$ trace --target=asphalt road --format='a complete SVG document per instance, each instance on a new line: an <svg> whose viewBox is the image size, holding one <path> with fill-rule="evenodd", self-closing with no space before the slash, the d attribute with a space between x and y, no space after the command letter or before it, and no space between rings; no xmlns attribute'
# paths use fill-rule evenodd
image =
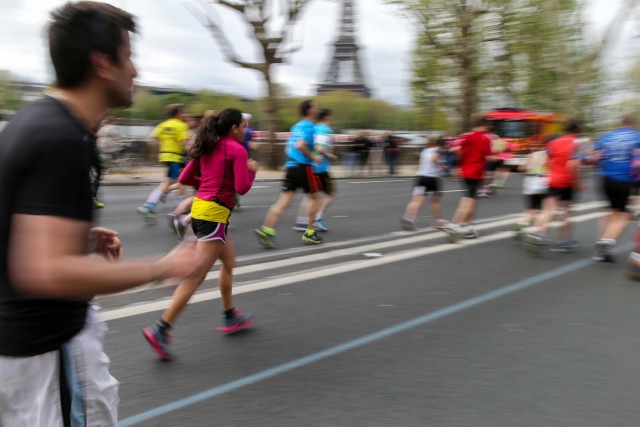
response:
<svg viewBox="0 0 640 427"><path fill-rule="evenodd" d="M411 178L338 182L339 196L325 218L332 230L323 234L327 243L317 247L302 246L299 233L291 230L295 207L285 214L278 228L279 250L265 251L259 247L251 230L260 224L269 205L278 197L278 182L260 182L243 200L243 210L232 215L232 233L238 255L234 287L236 306L256 314L255 326L243 333L224 337L214 329L221 317L214 271L181 317L174 332L175 362L159 362L140 334L140 329L157 319L172 293L174 282L154 284L127 293L96 299L110 328L105 344L112 361L112 372L121 382L120 425L161 426L544 426L632 426L640 424L638 338L640 286L624 278L621 267L631 239L631 226L621 240L621 261L612 265L591 262L591 248L601 210L595 193L586 190L576 208L575 234L582 245L573 253L530 256L511 237L511 225L522 208L519 177L512 177L508 188L489 200L481 200L477 218L481 238L449 245L441 232L429 229L426 209L419 219L420 231L411 233L400 231L399 217L410 196ZM163 220L148 226L134 212L153 187L105 187L102 197L108 206L100 212L100 224L120 231L127 257L166 252L177 242ZM458 182L446 181L445 216L450 217L460 195Z"/></svg>

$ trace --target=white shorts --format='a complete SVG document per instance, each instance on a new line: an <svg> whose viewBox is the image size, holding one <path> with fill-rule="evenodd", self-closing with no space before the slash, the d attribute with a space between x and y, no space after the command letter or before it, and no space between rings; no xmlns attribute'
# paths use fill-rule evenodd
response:
<svg viewBox="0 0 640 427"><path fill-rule="evenodd" d="M109 359L103 351L103 339L107 329L106 323L99 319L95 309L92 305L88 311L86 323L84 329L62 347L62 349L31 357L20 358L0 356L0 427L65 427L70 426L117 427L118 383L109 373ZM70 399L69 410L63 411L63 397L65 389Z"/></svg>

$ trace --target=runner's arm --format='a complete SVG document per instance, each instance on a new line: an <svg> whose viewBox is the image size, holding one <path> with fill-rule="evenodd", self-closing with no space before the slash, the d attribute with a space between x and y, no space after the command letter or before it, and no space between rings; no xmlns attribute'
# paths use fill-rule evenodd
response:
<svg viewBox="0 0 640 427"><path fill-rule="evenodd" d="M296 142L296 148L300 150L306 157L315 162L318 161L317 157L312 153L308 146L306 141L301 139Z"/></svg>
<svg viewBox="0 0 640 427"><path fill-rule="evenodd" d="M234 158L233 168L234 168L235 191L241 195L245 194L250 190L256 175L257 162L248 160L248 156L244 148L240 148Z"/></svg>
<svg viewBox="0 0 640 427"><path fill-rule="evenodd" d="M197 159L190 161L180 174L179 179L180 184L181 184L193 187L198 187L200 184L200 179L198 176L200 172L200 161Z"/></svg>
<svg viewBox="0 0 640 427"><path fill-rule="evenodd" d="M99 294L115 293L146 283L171 277L185 276L194 267L195 251L191 246L183 245L169 255L157 260L141 260L116 263L109 263L86 256L90 222L55 216L23 214L13 214L8 255L9 272L12 284L19 293L40 298L57 298L71 300L85 300Z"/></svg>

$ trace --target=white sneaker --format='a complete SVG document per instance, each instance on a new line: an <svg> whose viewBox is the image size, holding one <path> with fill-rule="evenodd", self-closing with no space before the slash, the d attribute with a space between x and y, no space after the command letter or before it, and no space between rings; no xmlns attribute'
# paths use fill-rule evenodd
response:
<svg viewBox="0 0 640 427"><path fill-rule="evenodd" d="M471 227L467 227L469 228L463 229L463 237L466 239L474 239L479 237L480 236L479 232L475 229Z"/></svg>

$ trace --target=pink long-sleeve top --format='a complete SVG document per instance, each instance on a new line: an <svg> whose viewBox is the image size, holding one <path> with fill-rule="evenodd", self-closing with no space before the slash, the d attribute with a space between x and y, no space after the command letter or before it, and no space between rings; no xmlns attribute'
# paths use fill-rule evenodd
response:
<svg viewBox="0 0 640 427"><path fill-rule="evenodd" d="M223 136L214 149L198 159L191 160L180 175L179 180L181 184L198 187L196 196L202 200L217 201L231 210L234 206L234 193L245 194L250 190L256 175L255 171L249 170L247 166L248 156L241 143L229 136Z"/></svg>

